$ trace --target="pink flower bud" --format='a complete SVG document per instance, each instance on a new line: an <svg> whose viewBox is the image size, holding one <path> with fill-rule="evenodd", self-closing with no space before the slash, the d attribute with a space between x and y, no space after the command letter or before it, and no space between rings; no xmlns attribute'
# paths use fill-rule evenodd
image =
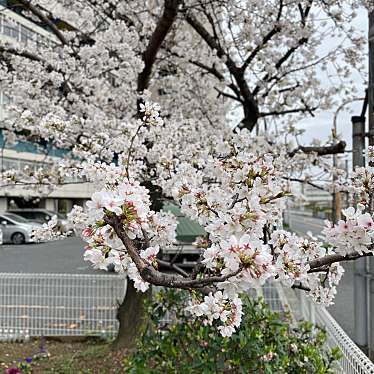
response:
<svg viewBox="0 0 374 374"><path fill-rule="evenodd" d="M88 238L92 236L93 232L94 231L90 228L85 228L82 232L82 237L84 238Z"/></svg>

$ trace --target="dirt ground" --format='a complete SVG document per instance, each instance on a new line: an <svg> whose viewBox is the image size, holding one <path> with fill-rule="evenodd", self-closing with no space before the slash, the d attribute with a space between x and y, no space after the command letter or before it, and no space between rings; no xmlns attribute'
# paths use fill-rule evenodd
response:
<svg viewBox="0 0 374 374"><path fill-rule="evenodd" d="M7 368L15 366L19 361L25 363L26 359L31 360L29 371L25 370L21 373L49 374L51 373L68 374L95 374L124 373L122 363L125 356L124 352L115 352L111 350L108 343L101 341L88 340L86 341L70 341L46 340L42 339L19 343L0 343L0 374L3 374Z"/></svg>

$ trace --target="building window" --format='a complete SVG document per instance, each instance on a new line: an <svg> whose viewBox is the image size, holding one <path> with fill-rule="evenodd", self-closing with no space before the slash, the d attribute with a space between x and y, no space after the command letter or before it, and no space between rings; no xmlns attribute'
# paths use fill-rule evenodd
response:
<svg viewBox="0 0 374 374"><path fill-rule="evenodd" d="M34 33L33 32L33 31L26 27L22 25L20 27L20 39L21 43L26 44L27 46L28 42L29 42L33 40Z"/></svg>
<svg viewBox="0 0 374 374"><path fill-rule="evenodd" d="M10 104L12 100L11 101L11 97L7 94L3 92L2 91L1 100L1 105L5 107L6 106Z"/></svg>
<svg viewBox="0 0 374 374"><path fill-rule="evenodd" d="M35 172L38 168L43 167L43 164L36 162L10 158L4 157L0 162L2 166L2 171L13 169L19 171L24 171L26 167L27 168L32 170Z"/></svg>
<svg viewBox="0 0 374 374"><path fill-rule="evenodd" d="M3 34L18 40L19 32L19 26L17 23L11 22L8 19L4 18L2 24L2 26Z"/></svg>
<svg viewBox="0 0 374 374"><path fill-rule="evenodd" d="M0 15L0 33L7 36L12 38L23 44L27 45L31 41L35 43L38 47L45 46L50 46L52 42L49 38L34 31L28 27L12 19L8 18L3 15Z"/></svg>

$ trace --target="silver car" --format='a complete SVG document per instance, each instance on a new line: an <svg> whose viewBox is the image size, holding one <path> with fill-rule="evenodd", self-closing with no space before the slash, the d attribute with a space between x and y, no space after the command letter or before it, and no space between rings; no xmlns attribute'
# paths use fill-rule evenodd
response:
<svg viewBox="0 0 374 374"><path fill-rule="evenodd" d="M46 209L30 208L19 208L17 209L9 209L5 212L6 214L10 213L15 214L24 218L29 221L36 222L41 224L46 223L51 220L55 216L57 216L57 226L61 232L67 232L73 228L70 226L68 221L65 216L57 212L54 212Z"/></svg>
<svg viewBox="0 0 374 374"><path fill-rule="evenodd" d="M20 244L32 242L33 241L31 236L32 230L36 227L40 227L41 225L35 222L31 222L15 214L11 213L4 213L0 215L0 225L3 236L3 242L6 243Z"/></svg>

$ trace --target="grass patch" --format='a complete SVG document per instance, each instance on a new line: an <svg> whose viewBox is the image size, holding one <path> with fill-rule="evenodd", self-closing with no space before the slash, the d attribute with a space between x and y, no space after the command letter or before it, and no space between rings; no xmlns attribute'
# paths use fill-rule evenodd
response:
<svg viewBox="0 0 374 374"><path fill-rule="evenodd" d="M20 361L24 361L27 357L32 358L31 367L31 373L39 374L91 374L124 373L122 362L127 352L116 351L112 351L108 343L101 341L66 342L51 340L47 340L43 344L46 354L40 353L40 340L33 340L26 343L0 343L0 374L8 367L14 366Z"/></svg>

